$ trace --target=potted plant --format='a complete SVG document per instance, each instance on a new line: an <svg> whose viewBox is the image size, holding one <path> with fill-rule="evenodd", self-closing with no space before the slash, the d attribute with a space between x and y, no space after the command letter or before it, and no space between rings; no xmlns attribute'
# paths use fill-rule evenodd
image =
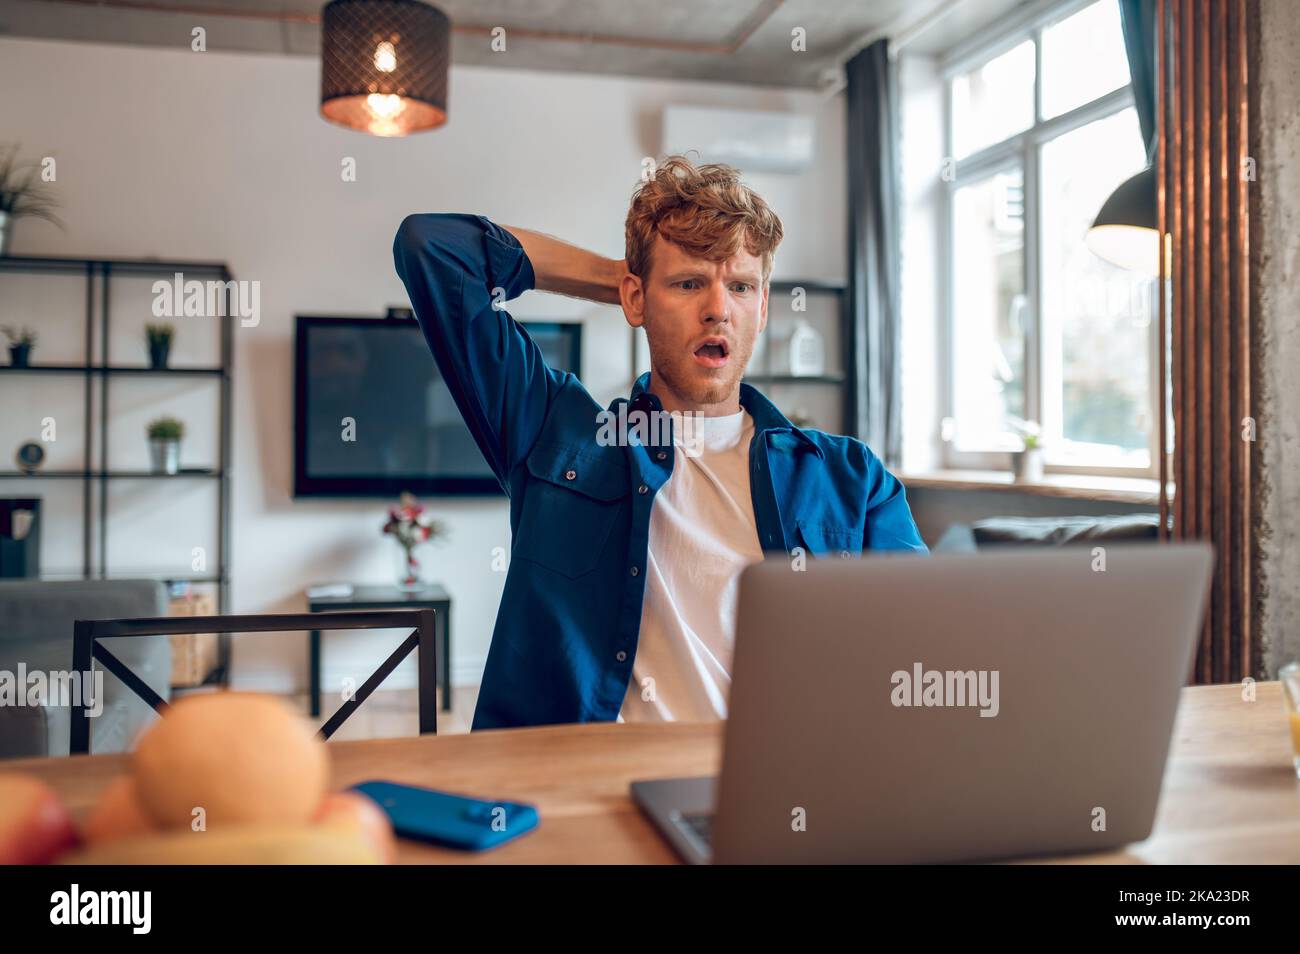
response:
<svg viewBox="0 0 1300 954"><path fill-rule="evenodd" d="M50 189L37 179L42 164L33 161L17 162L18 144L9 147L0 149L0 256L8 255L14 223L17 219L24 217L42 218L62 228L62 223L54 213L57 204Z"/></svg>
<svg viewBox="0 0 1300 954"><path fill-rule="evenodd" d="M25 326L19 330L11 326L5 326L3 330L9 342L10 358L11 367L24 368L28 366L31 351L37 340L36 332Z"/></svg>
<svg viewBox="0 0 1300 954"><path fill-rule="evenodd" d="M418 589L423 585L419 573L419 564L414 554L415 546L445 537L447 533L446 524L432 517L411 493L401 493L398 506L389 508L387 520L380 532L393 536L401 548L402 558L399 571L398 588L407 591Z"/></svg>
<svg viewBox="0 0 1300 954"><path fill-rule="evenodd" d="M176 474L179 469L179 452L180 442L184 435L185 429L184 423L173 417L165 416L148 423L147 432L150 448L153 473Z"/></svg>
<svg viewBox="0 0 1300 954"><path fill-rule="evenodd" d="M149 349L151 367L157 371L167 367L170 345L174 335L175 329L171 323L148 323L146 327L146 336Z"/></svg>
<svg viewBox="0 0 1300 954"><path fill-rule="evenodd" d="M1040 427L1037 422L1014 418L1009 421L1020 438L1023 449L1010 453L1014 480L1018 483L1037 483L1043 480L1043 465Z"/></svg>

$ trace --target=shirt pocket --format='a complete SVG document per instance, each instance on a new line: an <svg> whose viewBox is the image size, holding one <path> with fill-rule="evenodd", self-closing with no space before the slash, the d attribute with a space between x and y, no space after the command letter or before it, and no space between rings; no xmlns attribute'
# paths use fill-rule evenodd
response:
<svg viewBox="0 0 1300 954"><path fill-rule="evenodd" d="M531 478L526 488L523 508L513 546L513 555L554 571L570 579L577 579L593 571L598 565L613 528L625 506L629 491L626 464L588 449L543 444L534 448L525 461Z"/></svg>
<svg viewBox="0 0 1300 954"><path fill-rule="evenodd" d="M860 556L860 537L857 531L851 528L827 523L816 522L796 521L796 531L800 543L808 554L820 559L848 559Z"/></svg>

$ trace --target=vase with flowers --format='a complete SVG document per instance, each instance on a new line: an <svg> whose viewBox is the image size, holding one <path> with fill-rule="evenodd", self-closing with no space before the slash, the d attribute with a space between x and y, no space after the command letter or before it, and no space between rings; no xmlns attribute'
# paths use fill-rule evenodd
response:
<svg viewBox="0 0 1300 954"><path fill-rule="evenodd" d="M383 534L392 535L401 548L402 559L400 564L398 586L400 590L411 591L421 588L424 584L420 576L420 567L414 551L421 544L440 539L447 535L446 525L432 516L410 493L402 493L397 506L389 508L387 520L382 529Z"/></svg>

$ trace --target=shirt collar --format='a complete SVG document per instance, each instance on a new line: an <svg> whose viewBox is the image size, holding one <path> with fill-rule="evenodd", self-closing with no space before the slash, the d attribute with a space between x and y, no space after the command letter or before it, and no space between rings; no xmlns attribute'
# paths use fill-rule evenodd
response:
<svg viewBox="0 0 1300 954"><path fill-rule="evenodd" d="M821 448L806 432L792 424L768 398L752 386L743 382L740 386L739 401L742 407L749 412L755 423L755 434L759 435L769 431L790 433L794 438L808 447L820 458L825 459ZM630 400L635 404L639 401L650 409L661 410L662 406L658 398L648 391L651 373L645 372L637 378L632 389Z"/></svg>

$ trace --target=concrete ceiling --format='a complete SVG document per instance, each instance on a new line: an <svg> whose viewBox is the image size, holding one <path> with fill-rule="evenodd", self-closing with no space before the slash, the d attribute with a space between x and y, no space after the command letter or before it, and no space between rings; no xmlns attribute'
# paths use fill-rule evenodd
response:
<svg viewBox="0 0 1300 954"><path fill-rule="evenodd" d="M920 22L928 26L917 42L932 47L969 35L974 27L1019 4L1022 0L637 0L435 0L453 22L452 62L501 68L534 69L799 87L824 86L856 44L878 35L896 35ZM319 0L0 0L0 35L189 48L193 27L204 26L208 49L314 56L319 54ZM494 52L489 45L493 27L506 28L507 52ZM791 34L797 26L806 30L806 52L791 51Z"/></svg>

